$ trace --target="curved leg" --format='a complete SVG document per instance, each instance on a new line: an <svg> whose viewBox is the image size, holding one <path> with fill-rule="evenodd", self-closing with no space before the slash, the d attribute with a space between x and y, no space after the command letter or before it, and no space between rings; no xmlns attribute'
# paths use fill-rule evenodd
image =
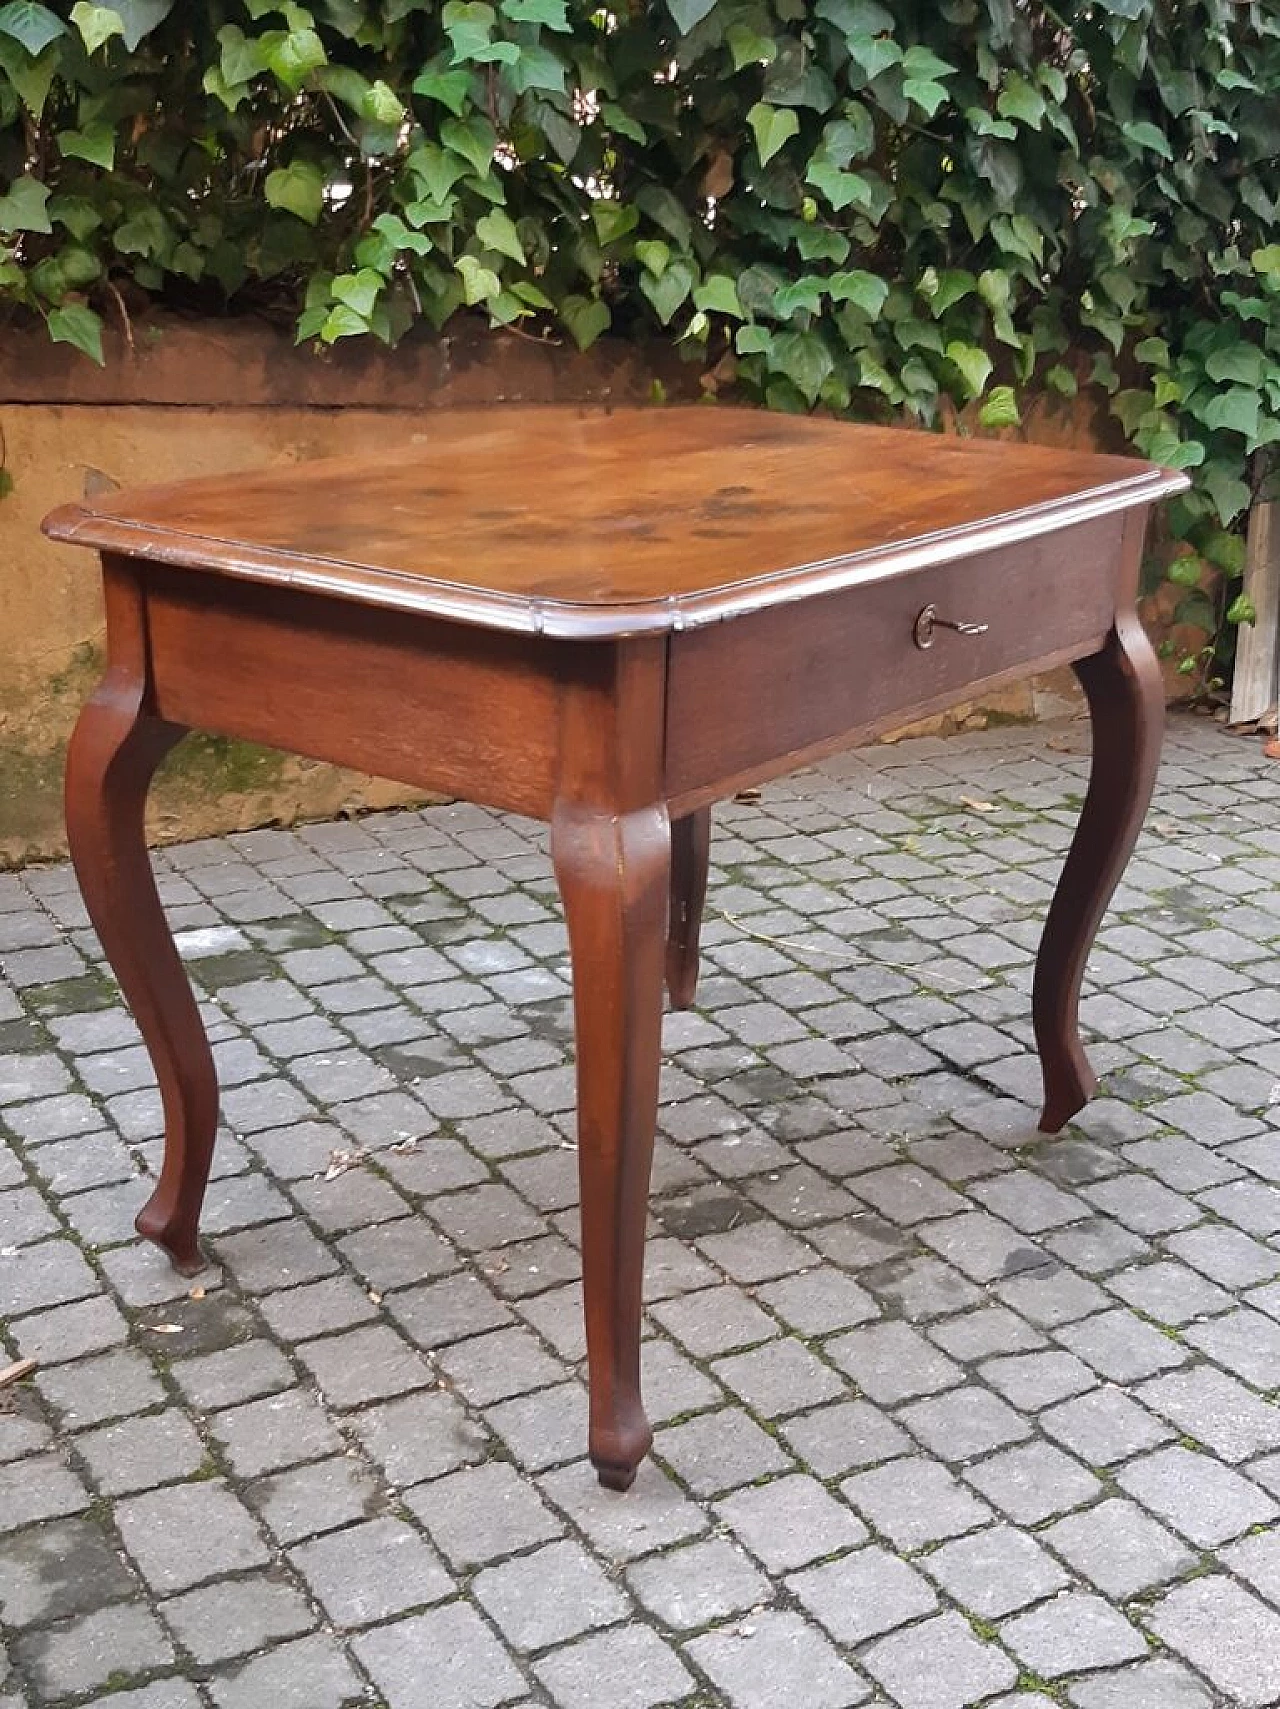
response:
<svg viewBox="0 0 1280 1709"><path fill-rule="evenodd" d="M707 884L711 823L711 808L700 809L675 821L671 826L671 869L670 902L666 960L666 980L672 1008L685 1011L694 1005L699 967L699 941Z"/></svg>
<svg viewBox="0 0 1280 1709"><path fill-rule="evenodd" d="M589 1452L602 1484L621 1491L629 1487L653 1438L640 1395L639 1349L644 1239L658 1094L663 986L663 953L670 866L670 830L665 808L657 805L621 814L561 803L553 814L551 846L568 925L574 982L583 1273L590 1383Z"/></svg>
<svg viewBox="0 0 1280 1709"><path fill-rule="evenodd" d="M1039 1126L1043 1132L1057 1132L1091 1098L1097 1083L1083 1051L1078 1032L1078 1001L1087 959L1101 919L1133 849L1154 787L1164 723L1164 700L1158 660L1133 610L1121 613L1102 651L1073 667L1089 701L1094 749L1089 784L1077 829L1048 914L1037 957L1033 993L1033 1020L1044 1080L1045 1102Z"/></svg>
<svg viewBox="0 0 1280 1709"><path fill-rule="evenodd" d="M140 1233L162 1247L182 1273L192 1274L203 1265L197 1242L198 1217L209 1172L217 1118L217 1086L211 1052L192 991L159 901L144 836L144 810L148 787L157 764L186 732L146 714L141 673L115 662L80 715L69 749L66 776L66 807L70 851L85 903L109 961L142 1034L159 1081L165 1116L165 1151L160 1181L135 1223Z"/></svg>

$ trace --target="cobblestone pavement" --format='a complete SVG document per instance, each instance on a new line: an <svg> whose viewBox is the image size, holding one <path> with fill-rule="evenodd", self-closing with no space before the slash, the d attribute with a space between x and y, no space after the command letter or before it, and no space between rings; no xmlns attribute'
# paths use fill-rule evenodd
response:
<svg viewBox="0 0 1280 1709"><path fill-rule="evenodd" d="M541 828L462 806L206 842L162 855L162 887L216 1038L226 1122L206 1212L211 1267L193 1291L130 1231L158 1155L158 1098L64 867L0 878L0 1352L40 1362L0 1412L0 1709L89 1703L111 1709L487 1709L497 1705L961 1708L1191 1709L1280 1703L1280 770L1206 723L1174 719L1156 806L1093 959L1083 1011L1105 1092L1064 1137L1037 1141L1028 998L1032 950L1084 784L1084 726L1007 730L855 754L720 811L700 1011L669 1019L649 1254L646 1381L658 1443L629 1498L600 1492L586 1464L567 967Z"/></svg>

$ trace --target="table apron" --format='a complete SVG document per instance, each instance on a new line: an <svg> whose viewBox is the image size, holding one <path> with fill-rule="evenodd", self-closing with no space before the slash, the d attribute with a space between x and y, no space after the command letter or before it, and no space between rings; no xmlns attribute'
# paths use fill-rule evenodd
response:
<svg viewBox="0 0 1280 1709"><path fill-rule="evenodd" d="M498 808L549 818L556 786L561 697L567 672L608 680L609 648L560 644L248 583L204 582L200 575L149 565L144 570L152 705L158 716L184 726L255 742Z"/></svg>
<svg viewBox="0 0 1280 1709"><path fill-rule="evenodd" d="M1123 519L1107 517L1012 547L752 614L718 626L676 634L670 642L666 743L666 794L676 813L713 801L737 787L791 770L866 735L930 714L975 692L1096 653L1113 625L1122 567ZM930 604L947 620L987 625L983 634L963 635L939 626L924 650L912 639L917 617Z"/></svg>

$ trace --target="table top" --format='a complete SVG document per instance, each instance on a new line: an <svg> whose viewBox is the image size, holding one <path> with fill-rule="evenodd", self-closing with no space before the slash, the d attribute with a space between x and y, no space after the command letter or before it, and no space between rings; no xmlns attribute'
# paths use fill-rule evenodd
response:
<svg viewBox="0 0 1280 1709"><path fill-rule="evenodd" d="M607 411L576 406L507 406L423 415L403 453L285 465L114 493L56 510L44 525L51 538L226 577L270 583L507 630L582 640L679 629L988 550L1104 514L1148 503L1186 487L1184 476L1132 459L856 425L746 409L696 405Z"/></svg>

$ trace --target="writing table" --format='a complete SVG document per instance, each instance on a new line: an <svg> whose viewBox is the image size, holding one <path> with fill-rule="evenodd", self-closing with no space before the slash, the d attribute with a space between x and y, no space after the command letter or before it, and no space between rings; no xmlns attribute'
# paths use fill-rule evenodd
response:
<svg viewBox="0 0 1280 1709"><path fill-rule="evenodd" d="M525 407L427 416L404 454L282 467L114 494L54 512L47 533L101 550L108 624L108 669L75 728L67 765L70 848L87 907L156 1067L165 1113L164 1167L136 1226L187 1272L199 1267L197 1228L215 1134L218 1086L200 1016L157 896L144 839L144 800L156 764L192 727L252 740L549 821L552 858L567 917L575 996L582 1252L590 1383L589 1453L603 1483L625 1489L652 1440L638 1385L643 1242L656 1111L664 985L677 1008L693 1002L712 802L875 732L1027 672L1072 663L1088 697L1094 737L1090 785L1039 948L1031 1007L1046 1091L1041 1128L1058 1131L1095 1087L1076 1029L1085 958L1149 803L1164 718L1159 670L1133 609L1149 507L1186 484L1182 476L1124 459L716 408L612 411Z"/></svg>

